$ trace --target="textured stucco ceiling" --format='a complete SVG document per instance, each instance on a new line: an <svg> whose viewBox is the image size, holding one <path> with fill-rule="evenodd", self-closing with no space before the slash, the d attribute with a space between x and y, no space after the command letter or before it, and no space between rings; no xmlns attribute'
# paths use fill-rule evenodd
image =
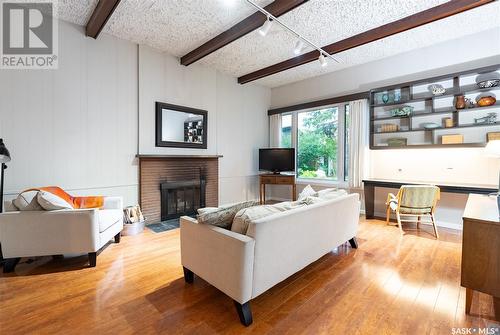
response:
<svg viewBox="0 0 500 335"><path fill-rule="evenodd" d="M120 38L147 45L179 57L232 26L255 11L245 0L122 0L105 28L104 32ZM257 81L257 83L270 87L275 87L359 64L368 62L500 26L500 2L490 4L338 54L342 64L330 63L328 67L322 69L316 61ZM280 17L288 25L319 45L325 45L446 2L442 0L312 0ZM255 31L202 59L199 63L215 68L224 73L237 77L292 57L295 38L275 24L267 37L262 37ZM81 25L85 25L98 0L59 0L59 18ZM273 0L257 0L258 5L268 5Z"/></svg>

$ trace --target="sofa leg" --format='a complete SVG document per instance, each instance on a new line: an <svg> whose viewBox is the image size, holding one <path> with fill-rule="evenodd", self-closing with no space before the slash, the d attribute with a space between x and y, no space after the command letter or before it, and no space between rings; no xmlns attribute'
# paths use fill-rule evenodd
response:
<svg viewBox="0 0 500 335"><path fill-rule="evenodd" d="M88 253L89 262L89 266L91 267L95 267L96 265L97 253L95 252L90 252L92 253Z"/></svg>
<svg viewBox="0 0 500 335"><path fill-rule="evenodd" d="M121 233L119 233L113 237L115 238L114 239L115 243L120 243L121 237Z"/></svg>
<svg viewBox="0 0 500 335"><path fill-rule="evenodd" d="M248 326L252 324L253 320L250 306L250 302L245 302L247 303L241 304L234 300L234 304L241 322L244 326Z"/></svg>
<svg viewBox="0 0 500 335"><path fill-rule="evenodd" d="M194 273L190 270L185 267L183 267L184 277L186 283L192 284L194 281Z"/></svg>
<svg viewBox="0 0 500 335"><path fill-rule="evenodd" d="M352 248L353 248L357 249L358 247L358 243L356 237L353 237L353 238L349 240L349 242Z"/></svg>
<svg viewBox="0 0 500 335"><path fill-rule="evenodd" d="M16 266L19 262L21 258L19 256L18 258L14 258L4 259L3 272L4 273L10 273L14 271Z"/></svg>

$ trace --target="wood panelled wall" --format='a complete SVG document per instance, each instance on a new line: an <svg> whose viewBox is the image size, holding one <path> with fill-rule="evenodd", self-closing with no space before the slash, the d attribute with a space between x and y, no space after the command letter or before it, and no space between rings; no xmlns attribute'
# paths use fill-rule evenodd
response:
<svg viewBox="0 0 500 335"><path fill-rule="evenodd" d="M161 203L160 183L167 181L178 181L199 178L200 168L204 171L206 178L206 207L214 207L218 206L218 158L195 158L191 157L183 158L165 158L161 157L147 158L140 158L140 204L148 224L160 222L161 218Z"/></svg>

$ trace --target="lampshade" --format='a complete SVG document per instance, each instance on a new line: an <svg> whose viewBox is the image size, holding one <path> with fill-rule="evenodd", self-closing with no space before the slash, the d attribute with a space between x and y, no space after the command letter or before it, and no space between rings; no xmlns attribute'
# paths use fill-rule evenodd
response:
<svg viewBox="0 0 500 335"><path fill-rule="evenodd" d="M10 154L3 141L3 139L0 139L0 163L5 163L10 161L11 159L11 158Z"/></svg>
<svg viewBox="0 0 500 335"><path fill-rule="evenodd" d="M488 142L485 148L485 155L491 157L500 157L500 140L492 140Z"/></svg>

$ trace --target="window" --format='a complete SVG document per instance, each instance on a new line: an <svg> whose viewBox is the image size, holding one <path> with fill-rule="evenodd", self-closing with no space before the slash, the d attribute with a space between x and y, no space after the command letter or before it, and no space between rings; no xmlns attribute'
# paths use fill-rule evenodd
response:
<svg viewBox="0 0 500 335"><path fill-rule="evenodd" d="M287 148L291 148L292 146L292 114L283 114L281 118L281 147Z"/></svg>
<svg viewBox="0 0 500 335"><path fill-rule="evenodd" d="M350 118L348 104L342 104L323 108L304 111L299 111L282 115L281 128L281 147L296 147L296 171L298 179L310 179L342 182L347 181L349 137L348 131Z"/></svg>
<svg viewBox="0 0 500 335"><path fill-rule="evenodd" d="M338 107L324 109L298 113L297 173L299 178L316 178L337 180L337 168L338 130Z"/></svg>
<svg viewBox="0 0 500 335"><path fill-rule="evenodd" d="M344 120L344 170L344 181L348 181L349 163L349 151L350 135L349 131L350 127L350 121L351 121L350 117L349 104L345 104L344 109L345 113L343 114L345 115Z"/></svg>

